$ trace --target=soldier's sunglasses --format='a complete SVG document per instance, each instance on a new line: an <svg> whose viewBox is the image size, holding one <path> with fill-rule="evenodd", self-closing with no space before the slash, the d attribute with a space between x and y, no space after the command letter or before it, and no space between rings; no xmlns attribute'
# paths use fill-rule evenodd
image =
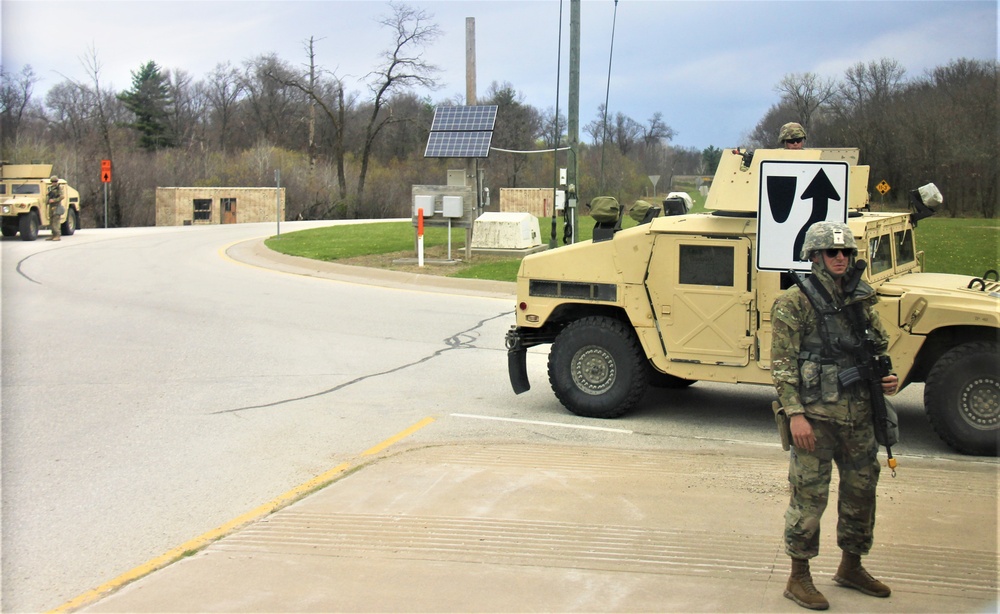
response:
<svg viewBox="0 0 1000 614"><path fill-rule="evenodd" d="M855 254L855 250L847 248L829 248L824 250L826 256L830 258L834 258L841 254L848 258Z"/></svg>
<svg viewBox="0 0 1000 614"><path fill-rule="evenodd" d="M785 140L786 143L797 144L803 142L805 139L801 137L798 138L788 139Z"/></svg>

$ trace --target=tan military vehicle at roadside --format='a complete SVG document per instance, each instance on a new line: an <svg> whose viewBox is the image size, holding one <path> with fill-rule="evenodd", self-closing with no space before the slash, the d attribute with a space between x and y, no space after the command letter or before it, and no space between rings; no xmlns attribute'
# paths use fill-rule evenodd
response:
<svg viewBox="0 0 1000 614"><path fill-rule="evenodd" d="M50 226L47 194L52 165L42 164L0 164L0 230L4 237L12 237L20 233L21 240L32 241L37 238L40 228ZM79 226L80 197L78 191L67 184L64 179L58 180L62 187L64 215L60 226L62 235L72 235Z"/></svg>
<svg viewBox="0 0 1000 614"><path fill-rule="evenodd" d="M995 270L977 277L922 272L924 257L914 242L913 225L930 212L922 201L914 202L915 213L876 213L868 211L868 167L857 164L857 149L809 149L800 151L768 150L725 152L705 205L710 212L653 218L651 222L616 232L605 240L589 241L525 257L517 278L516 323L507 334L509 378L516 394L529 390L525 351L549 343L548 378L558 400L573 413L585 417L612 418L624 415L643 398L649 386L679 390L699 380L770 385L771 308L778 295L794 281L773 262L785 253L793 261L796 236L839 204L859 246L858 259L869 263L862 278L878 291L880 317L890 335L889 356L903 386L923 381L926 412L933 427L947 444L961 453L995 456L1000 428L1000 283ZM823 165L843 175L833 190L816 170ZM795 173L816 174L805 190ZM802 261L790 267L806 270Z"/></svg>

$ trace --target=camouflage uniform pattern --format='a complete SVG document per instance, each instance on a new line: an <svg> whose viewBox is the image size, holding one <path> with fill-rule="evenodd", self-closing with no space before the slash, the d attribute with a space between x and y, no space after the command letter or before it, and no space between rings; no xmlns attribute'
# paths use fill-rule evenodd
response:
<svg viewBox="0 0 1000 614"><path fill-rule="evenodd" d="M846 367L850 357L844 357L835 366L802 359L802 348L816 342L818 315L806 296L796 287L792 287L777 300L772 309L772 375L781 405L789 417L803 413L813 426L817 447L812 453L792 446L789 466L790 502L785 515L785 535L786 553L797 560L816 557L819 549L820 520L828 502L833 463L837 464L840 480L838 499L838 544L843 551L860 555L867 554L872 544L875 515L876 488L880 471L868 392L861 384L844 389L836 379L838 366ZM854 295L846 297L822 264L813 263L812 271L839 306L862 301L865 314L882 343L880 349L885 352L887 335L873 307L876 299L870 287L862 283ZM835 328L850 330L842 311L832 319L844 319Z"/></svg>
<svg viewBox="0 0 1000 614"><path fill-rule="evenodd" d="M783 125L780 130L778 139L780 143L790 139L801 138L806 138L806 133L801 124L795 122L791 122Z"/></svg>
<svg viewBox="0 0 1000 614"><path fill-rule="evenodd" d="M55 176L50 179L50 185L47 192L47 200L49 208L49 214L50 228L53 238L60 236L61 230L62 212L61 214L63 195L62 188Z"/></svg>
<svg viewBox="0 0 1000 614"><path fill-rule="evenodd" d="M829 248L845 248L857 253L857 244L848 225L840 222L822 221L813 224L808 230L800 252L800 259L808 260L813 251Z"/></svg>

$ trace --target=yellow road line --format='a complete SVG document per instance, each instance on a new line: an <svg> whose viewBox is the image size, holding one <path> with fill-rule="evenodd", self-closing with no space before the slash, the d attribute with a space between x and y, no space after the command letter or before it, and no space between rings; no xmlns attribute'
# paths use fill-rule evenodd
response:
<svg viewBox="0 0 1000 614"><path fill-rule="evenodd" d="M362 453L362 456L368 456L376 454L393 444L411 435L421 429L434 422L434 418L428 417L396 435L369 449Z"/></svg>
<svg viewBox="0 0 1000 614"><path fill-rule="evenodd" d="M272 500L229 521L224 524L174 548L73 599L50 611L50 614L69 612L97 601L108 593L116 590L129 583L160 569L181 558L200 549L245 525L260 519L295 501L299 498L323 486L350 468L352 463L345 462L288 491ZM364 452L361 456L370 456L409 436L433 422L435 418L426 418L421 421Z"/></svg>

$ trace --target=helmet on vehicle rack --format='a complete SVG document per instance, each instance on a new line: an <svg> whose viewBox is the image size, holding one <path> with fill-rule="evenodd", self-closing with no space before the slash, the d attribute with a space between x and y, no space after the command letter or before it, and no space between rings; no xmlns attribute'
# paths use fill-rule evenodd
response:
<svg viewBox="0 0 1000 614"><path fill-rule="evenodd" d="M808 260L814 251L835 248L844 248L852 250L856 256L857 250L857 245L852 232L847 224L841 222L821 221L813 224L807 231L803 243L800 256L801 260Z"/></svg>

